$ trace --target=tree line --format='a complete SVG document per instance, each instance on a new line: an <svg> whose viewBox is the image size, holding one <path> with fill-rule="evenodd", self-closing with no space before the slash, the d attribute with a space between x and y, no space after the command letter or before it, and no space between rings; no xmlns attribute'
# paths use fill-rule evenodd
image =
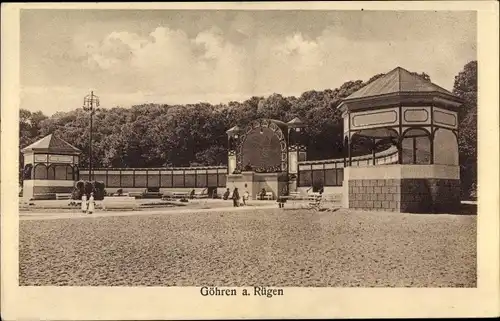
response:
<svg viewBox="0 0 500 321"><path fill-rule="evenodd" d="M242 102L233 101L226 104L216 104L202 103L181 105L151 104L136 105L129 108L117 107L96 109L93 119L92 165L96 167L120 167L127 168L202 165L227 165L227 139L226 130L235 125L242 127L259 118L270 118L286 122L298 116L306 125L308 130L308 159L319 159L343 157L342 120L341 115L337 107L341 100L384 74L378 74L366 81L359 80L346 82L338 88L320 91L312 90L303 93L297 97L293 96L285 97L281 94L275 93L267 97L252 97ZM48 118L42 111L32 112L24 109L20 109L20 149L47 135L52 133L62 138L82 150L81 166L88 166L89 134L89 114L80 108L69 112L58 112ZM464 66L463 70L455 77L454 93L466 102L460 114L460 158L463 171L474 178L467 178L467 191L475 184L476 166L477 70L477 62L473 61ZM358 153L369 152L368 147L358 146ZM419 74L430 80L426 73Z"/></svg>

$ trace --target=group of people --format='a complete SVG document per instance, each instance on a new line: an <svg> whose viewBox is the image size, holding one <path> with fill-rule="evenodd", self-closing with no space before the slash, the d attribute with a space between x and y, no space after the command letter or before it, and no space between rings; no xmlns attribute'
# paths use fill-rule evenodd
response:
<svg viewBox="0 0 500 321"><path fill-rule="evenodd" d="M81 201L81 209L83 213L92 214L95 209L95 206L94 193L92 192L91 191L89 199L87 201L87 195L85 194L83 194Z"/></svg>
<svg viewBox="0 0 500 321"><path fill-rule="evenodd" d="M234 188L234 189L231 196L230 190L228 187L226 191L223 195L223 200L228 200L230 195L233 201L233 205L234 207L238 207L241 205L246 206L249 198L249 193L247 190L244 192L242 197L241 198L239 192L238 188Z"/></svg>

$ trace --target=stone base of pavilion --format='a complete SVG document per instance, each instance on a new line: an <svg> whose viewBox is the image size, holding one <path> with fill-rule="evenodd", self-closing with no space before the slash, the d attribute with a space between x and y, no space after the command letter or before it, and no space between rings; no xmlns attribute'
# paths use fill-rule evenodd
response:
<svg viewBox="0 0 500 321"><path fill-rule="evenodd" d="M28 201L32 199L36 199L39 197L43 197L51 194L55 194L62 193L72 193L74 186L75 182L71 180L25 180L23 183L23 194L22 198L24 201Z"/></svg>
<svg viewBox="0 0 500 321"><path fill-rule="evenodd" d="M231 174L227 175L226 187L230 189L231 193L236 186L239 191L241 197L245 191L248 191L250 196L254 199L258 199L258 195L263 188L267 192L271 192L274 200L279 196L281 191L287 186L287 177L285 173L259 173L251 171L245 171L240 174Z"/></svg>
<svg viewBox="0 0 500 321"><path fill-rule="evenodd" d="M384 165L382 166L352 167L345 167L344 172L343 199L343 207L357 210L388 211L414 213L453 213L458 211L460 206L460 189L459 166L437 165Z"/></svg>

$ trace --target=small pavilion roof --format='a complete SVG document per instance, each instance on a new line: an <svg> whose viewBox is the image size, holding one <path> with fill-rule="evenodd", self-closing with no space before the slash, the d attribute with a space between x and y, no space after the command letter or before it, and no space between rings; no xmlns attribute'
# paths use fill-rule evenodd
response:
<svg viewBox="0 0 500 321"><path fill-rule="evenodd" d="M77 148L60 138L52 134L50 134L21 150L23 153L29 151L34 151L50 153L66 153L77 154L81 153L81 150Z"/></svg>
<svg viewBox="0 0 500 321"><path fill-rule="evenodd" d="M369 84L348 96L345 100L360 98L377 96L394 93L421 92L439 92L448 95L453 95L451 92L427 80L422 77L403 68L397 67L383 76L382 76Z"/></svg>

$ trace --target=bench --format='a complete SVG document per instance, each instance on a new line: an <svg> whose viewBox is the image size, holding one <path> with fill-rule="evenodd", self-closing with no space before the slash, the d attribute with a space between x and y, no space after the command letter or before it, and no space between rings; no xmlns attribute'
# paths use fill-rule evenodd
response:
<svg viewBox="0 0 500 321"><path fill-rule="evenodd" d="M164 194L162 194L158 192L147 192L142 195L142 197L145 199L161 199L163 195Z"/></svg>
<svg viewBox="0 0 500 321"><path fill-rule="evenodd" d="M142 198L143 194L143 192L130 192L128 193L129 197L140 198Z"/></svg>
<svg viewBox="0 0 500 321"><path fill-rule="evenodd" d="M195 194L195 198L200 199L207 198L210 196L206 193L198 193L200 194Z"/></svg>
<svg viewBox="0 0 500 321"><path fill-rule="evenodd" d="M188 198L189 194L188 192L173 192L172 194L173 198Z"/></svg>
<svg viewBox="0 0 500 321"><path fill-rule="evenodd" d="M71 193L56 193L56 200L67 200L71 199L72 195Z"/></svg>
<svg viewBox="0 0 500 321"><path fill-rule="evenodd" d="M37 193L33 195L31 199L34 200L56 200L56 194L54 193Z"/></svg>
<svg viewBox="0 0 500 321"><path fill-rule="evenodd" d="M126 197L120 196L118 197L104 197L104 199L102 202L102 206L103 210L112 209L136 209L138 206L137 202L135 198L136 197Z"/></svg>
<svg viewBox="0 0 500 321"><path fill-rule="evenodd" d="M265 196L264 194L264 199L269 200L273 200L274 198L273 193L271 192L266 192Z"/></svg>
<svg viewBox="0 0 500 321"><path fill-rule="evenodd" d="M164 193L162 197L162 200L177 199L181 199L190 197L188 192L170 192L168 191Z"/></svg>
<svg viewBox="0 0 500 321"><path fill-rule="evenodd" d="M115 193L109 196L118 197L129 197L129 193L128 192L124 192L120 194L119 193Z"/></svg>

